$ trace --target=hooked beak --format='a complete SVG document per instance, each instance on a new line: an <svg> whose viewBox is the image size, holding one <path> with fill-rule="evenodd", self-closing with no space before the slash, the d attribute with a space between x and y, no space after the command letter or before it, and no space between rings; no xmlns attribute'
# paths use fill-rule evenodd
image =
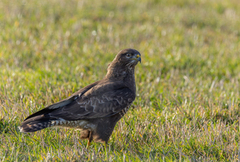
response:
<svg viewBox="0 0 240 162"><path fill-rule="evenodd" d="M136 54L130 59L136 61L135 63L136 63L140 62L141 64L141 56L138 52L138 54Z"/></svg>
<svg viewBox="0 0 240 162"><path fill-rule="evenodd" d="M136 56L136 60L140 62L141 64L141 58L140 54L137 54Z"/></svg>

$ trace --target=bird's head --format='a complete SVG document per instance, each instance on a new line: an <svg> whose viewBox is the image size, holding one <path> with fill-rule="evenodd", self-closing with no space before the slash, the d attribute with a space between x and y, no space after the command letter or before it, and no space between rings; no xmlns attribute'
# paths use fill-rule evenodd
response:
<svg viewBox="0 0 240 162"><path fill-rule="evenodd" d="M120 51L116 56L113 61L109 64L108 69L108 71L106 77L115 79L120 80L126 77L130 78L128 79L134 78L134 69L138 62L141 62L141 55L137 50L128 48L130 49L125 49ZM133 77L130 77L131 76Z"/></svg>
<svg viewBox="0 0 240 162"><path fill-rule="evenodd" d="M137 50L128 48L130 49L125 49L120 51L116 56L113 61L109 64L108 68L108 72L107 74L108 78L110 76L115 78L118 77L124 77L128 74L134 74L134 67L138 64L136 63L141 62L141 55Z"/></svg>
<svg viewBox="0 0 240 162"><path fill-rule="evenodd" d="M137 50L133 49L132 49L128 48L130 49L125 49L120 51L116 56L112 63L110 64L116 64L117 66L121 65L119 66L124 67L131 69L134 68L137 64L139 61L141 64L141 55Z"/></svg>

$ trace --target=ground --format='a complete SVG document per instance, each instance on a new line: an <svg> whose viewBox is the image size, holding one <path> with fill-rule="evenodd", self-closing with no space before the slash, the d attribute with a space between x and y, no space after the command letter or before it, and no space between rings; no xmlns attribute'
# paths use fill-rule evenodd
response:
<svg viewBox="0 0 240 162"><path fill-rule="evenodd" d="M193 0L123 0L119 1L103 0L83 1L69 0L34 0L30 1L20 0L0 0L0 135L0 161L142 161L194 161L237 161L240 150L239 144L240 135L239 122L240 114L239 110L240 100L240 4L237 0ZM87 141L79 141L79 131L69 129L49 128L35 133L27 134L20 133L17 128L28 115L69 96L74 92L83 87L102 78L106 73L107 66L122 48L136 48L142 55L142 64L137 65L136 74L137 96L132 108L118 124L115 129L106 148L101 144L93 143L90 148L86 149Z"/></svg>

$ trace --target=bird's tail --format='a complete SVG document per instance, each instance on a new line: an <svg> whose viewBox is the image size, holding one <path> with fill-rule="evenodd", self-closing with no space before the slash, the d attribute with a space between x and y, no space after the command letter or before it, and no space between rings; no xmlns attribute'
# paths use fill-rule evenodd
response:
<svg viewBox="0 0 240 162"><path fill-rule="evenodd" d="M20 132L34 132L45 128L50 127L55 125L57 121L58 120L50 117L47 117L43 115L38 115L40 116L36 116L28 119L24 121L21 125L20 127L19 125Z"/></svg>

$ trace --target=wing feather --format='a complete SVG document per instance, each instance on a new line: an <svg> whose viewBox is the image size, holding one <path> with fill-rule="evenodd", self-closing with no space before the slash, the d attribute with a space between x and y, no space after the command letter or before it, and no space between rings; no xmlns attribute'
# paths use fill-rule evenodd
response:
<svg viewBox="0 0 240 162"><path fill-rule="evenodd" d="M76 99L75 101L70 104L49 113L50 116L55 117L62 118L66 120L70 120L89 119L107 117L114 115L130 105L134 100L135 99L135 95L129 88L117 85L117 87L115 87L111 85L110 87L106 86L102 87L96 88L86 95L84 95L80 98Z"/></svg>
<svg viewBox="0 0 240 162"><path fill-rule="evenodd" d="M35 117L39 115L48 114L52 112L62 108L73 103L75 103L75 101L79 98L90 89L99 83L101 81L97 81L97 82L91 84L81 89L68 98L53 104L39 111L34 113L26 118L24 121L25 121L31 118Z"/></svg>

